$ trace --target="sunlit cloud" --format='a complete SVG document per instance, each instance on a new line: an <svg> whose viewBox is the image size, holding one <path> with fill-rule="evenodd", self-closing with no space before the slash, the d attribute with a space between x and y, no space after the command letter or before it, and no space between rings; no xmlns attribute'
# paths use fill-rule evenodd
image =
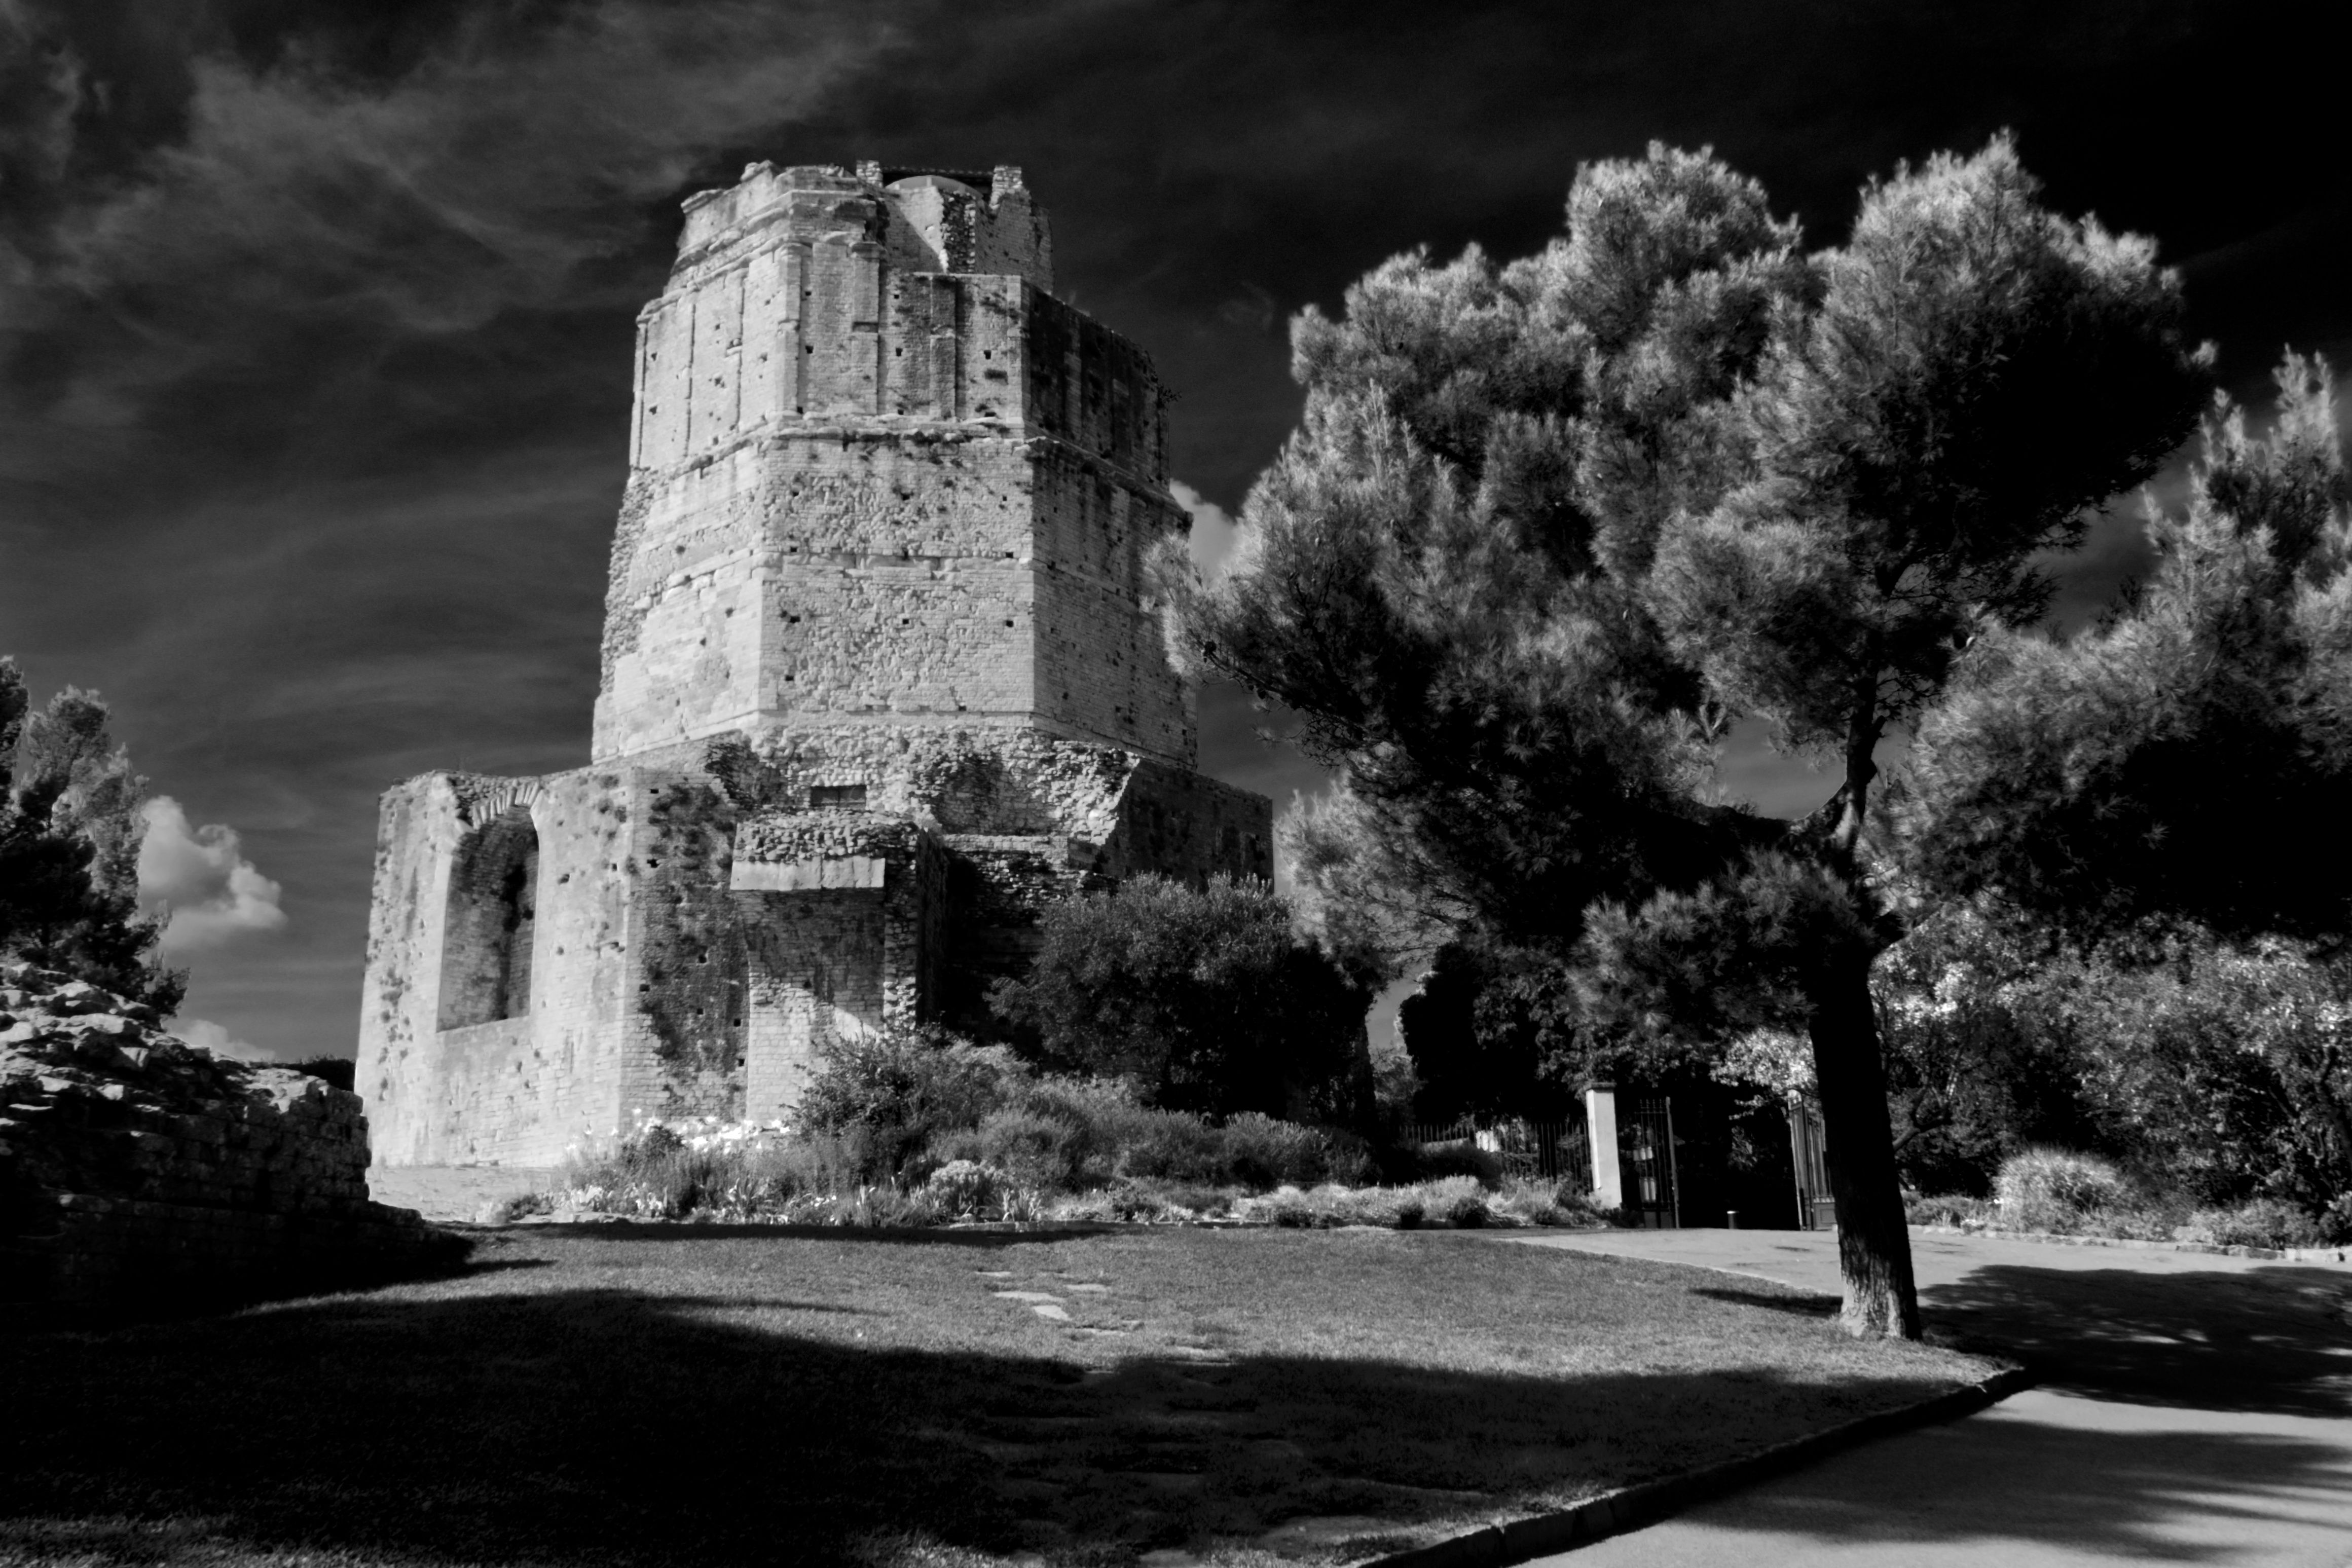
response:
<svg viewBox="0 0 2352 1568"><path fill-rule="evenodd" d="M1181 480L1171 480L1170 487L1173 497L1192 518L1190 549L1192 563L1204 580L1214 581L1232 555L1238 536L1235 523L1227 512Z"/></svg>
<svg viewBox="0 0 2352 1568"><path fill-rule="evenodd" d="M168 911L168 921L161 946L166 956L212 949L244 935L278 930L286 925L279 884L265 875L243 854L238 833L224 824L192 825L181 803L167 795L148 800L142 811L147 825L138 862L142 903Z"/></svg>

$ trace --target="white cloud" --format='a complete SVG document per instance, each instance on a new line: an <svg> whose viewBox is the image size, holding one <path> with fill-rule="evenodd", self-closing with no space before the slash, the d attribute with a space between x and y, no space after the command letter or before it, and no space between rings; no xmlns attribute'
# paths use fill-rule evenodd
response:
<svg viewBox="0 0 2352 1568"><path fill-rule="evenodd" d="M225 1026L203 1019L180 1019L172 1023L171 1031L191 1045L220 1057L248 1061L263 1059L265 1052L250 1042L236 1037Z"/></svg>
<svg viewBox="0 0 2352 1568"><path fill-rule="evenodd" d="M1204 580L1213 581L1232 556L1238 530L1233 517L1222 507L1208 500L1184 482L1171 480L1171 494L1192 518L1189 547L1193 563Z"/></svg>
<svg viewBox="0 0 2352 1568"><path fill-rule="evenodd" d="M142 904L170 912L161 949L167 955L215 947L245 933L277 930L285 925L279 883L262 874L242 853L238 834L224 824L192 826L182 805L168 795L150 800L142 810L147 825L138 863ZM197 1020L194 1025L227 1038L218 1027Z"/></svg>

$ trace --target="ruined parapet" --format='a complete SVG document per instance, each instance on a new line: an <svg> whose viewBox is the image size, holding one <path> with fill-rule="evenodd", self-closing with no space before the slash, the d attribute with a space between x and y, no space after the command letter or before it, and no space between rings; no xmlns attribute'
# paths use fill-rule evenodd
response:
<svg viewBox="0 0 2352 1568"><path fill-rule="evenodd" d="M0 1304L22 1310L77 1302L166 1311L181 1304L368 1283L448 1268L465 1254L462 1240L425 1226L415 1214L369 1201L367 1127L360 1097L307 1074L219 1059L159 1030L150 1009L21 963L0 967Z"/></svg>

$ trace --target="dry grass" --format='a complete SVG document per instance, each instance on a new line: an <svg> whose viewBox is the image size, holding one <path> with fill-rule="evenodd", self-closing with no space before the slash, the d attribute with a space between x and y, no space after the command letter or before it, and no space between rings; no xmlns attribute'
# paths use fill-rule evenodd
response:
<svg viewBox="0 0 2352 1568"><path fill-rule="evenodd" d="M227 1318L22 1338L0 1351L11 1410L0 1444L0 1561L254 1564L563 1563L974 1563L1030 1550L1055 1563L1120 1563L1150 1548L1185 1545L1237 1563L1340 1559L1735 1454L1982 1375L1982 1364L1940 1349L1848 1341L1808 1297L1696 1270L1503 1244L1461 1233L1252 1230L1058 1235L956 1232L825 1234L606 1225L488 1235L476 1272L457 1280L253 1309Z"/></svg>

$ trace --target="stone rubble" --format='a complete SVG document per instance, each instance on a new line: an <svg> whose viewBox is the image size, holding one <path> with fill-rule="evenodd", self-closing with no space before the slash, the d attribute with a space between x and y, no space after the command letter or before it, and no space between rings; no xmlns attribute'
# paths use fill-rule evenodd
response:
<svg viewBox="0 0 2352 1568"><path fill-rule="evenodd" d="M466 1252L464 1239L427 1226L414 1213L369 1201L367 1131L360 1098L306 1073L223 1060L163 1031L152 1009L23 962L0 963L0 1313L78 1302L152 1309L371 1282L451 1267Z"/></svg>

